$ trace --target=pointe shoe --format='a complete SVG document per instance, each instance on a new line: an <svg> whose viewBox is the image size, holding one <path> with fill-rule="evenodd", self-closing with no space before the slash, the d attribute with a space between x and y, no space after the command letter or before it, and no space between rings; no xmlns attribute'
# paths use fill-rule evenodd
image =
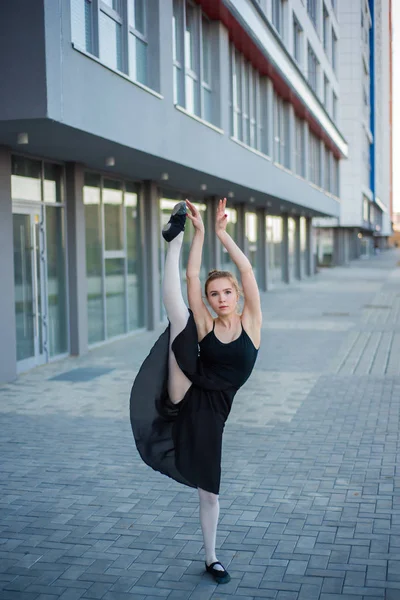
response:
<svg viewBox="0 0 400 600"><path fill-rule="evenodd" d="M162 231L162 235L167 242L171 242L178 234L184 231L186 219L187 209L186 202L182 201L175 205L170 218L167 224L163 227Z"/></svg>

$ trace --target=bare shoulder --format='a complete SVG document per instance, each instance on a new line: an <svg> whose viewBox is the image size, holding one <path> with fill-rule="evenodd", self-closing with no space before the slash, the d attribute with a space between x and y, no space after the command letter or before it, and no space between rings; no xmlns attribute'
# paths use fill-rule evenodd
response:
<svg viewBox="0 0 400 600"><path fill-rule="evenodd" d="M257 318L252 317L250 313L244 310L241 316L241 322L244 329L257 349L260 347L261 339L262 317L261 313Z"/></svg>

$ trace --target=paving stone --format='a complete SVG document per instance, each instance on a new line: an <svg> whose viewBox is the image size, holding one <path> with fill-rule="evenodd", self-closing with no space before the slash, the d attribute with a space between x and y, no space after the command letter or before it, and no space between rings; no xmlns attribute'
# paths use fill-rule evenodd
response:
<svg viewBox="0 0 400 600"><path fill-rule="evenodd" d="M0 600L156 600L214 600L270 598L276 600L398 600L400 596L400 481L398 471L400 392L400 271L396 265L400 252L385 252L369 261L355 261L349 267L325 270L313 279L262 294L264 324L262 345L254 374L237 395L224 434L220 527L218 533L218 556L231 572L232 582L218 587L204 571L197 493L154 472L140 461L133 441L128 414L129 389L136 371L162 329L138 334L91 351L88 355L58 361L37 369L0 388Z"/></svg>

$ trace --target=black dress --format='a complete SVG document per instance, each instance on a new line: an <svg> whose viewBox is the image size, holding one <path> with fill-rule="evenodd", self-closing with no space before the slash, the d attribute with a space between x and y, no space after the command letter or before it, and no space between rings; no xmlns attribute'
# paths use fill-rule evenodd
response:
<svg viewBox="0 0 400 600"><path fill-rule="evenodd" d="M243 328L240 337L230 343L223 343L214 335L214 328L198 344L197 329L191 310L186 327L175 339L172 346L178 365L192 383L183 400L178 404L171 403L167 390L168 374L169 328L160 336L142 365L132 387L130 399L130 419L137 448L144 462L156 470L183 484L218 494L220 485L222 438L225 422L230 412L235 394L246 381L252 372L258 352L248 335Z"/></svg>

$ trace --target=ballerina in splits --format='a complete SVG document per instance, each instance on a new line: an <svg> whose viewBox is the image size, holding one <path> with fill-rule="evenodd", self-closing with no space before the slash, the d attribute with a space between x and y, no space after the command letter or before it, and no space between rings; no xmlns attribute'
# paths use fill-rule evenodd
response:
<svg viewBox="0 0 400 600"><path fill-rule="evenodd" d="M206 569L218 583L227 583L231 578L216 556L216 537L219 512L219 494L221 471L222 434L235 394L251 375L256 359L260 343L262 318L259 291L250 262L227 232L226 199L219 201L215 225L215 233L239 270L244 296L244 307L242 313L238 313L239 285L234 275L226 271L211 271L205 284L205 298L217 317L213 318L203 299L199 276L204 238L204 226L200 213L190 201L178 203L162 233L168 244L162 291L169 324L154 346L140 369L132 388L130 403L131 422L137 448L143 460L154 469L171 477L181 483L198 489L200 509L200 520L204 543ZM186 217L190 218L195 230L187 265L187 284L190 311L182 298L179 263Z"/></svg>

